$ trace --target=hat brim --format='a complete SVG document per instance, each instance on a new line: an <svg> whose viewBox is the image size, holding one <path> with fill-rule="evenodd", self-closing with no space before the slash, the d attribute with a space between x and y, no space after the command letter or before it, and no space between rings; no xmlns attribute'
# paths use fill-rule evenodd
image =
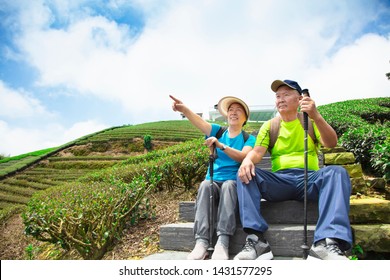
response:
<svg viewBox="0 0 390 280"><path fill-rule="evenodd" d="M247 120L249 117L249 113L250 113L248 105L242 100L236 97L230 96L225 96L227 97L223 97L218 103L218 109L222 116L227 117L227 114L229 107L232 105L230 104L237 103L239 104L244 108L246 115Z"/></svg>
<svg viewBox="0 0 390 280"><path fill-rule="evenodd" d="M297 90L297 89L293 87L281 80L275 80L271 85L271 87L272 91L277 92L277 91L279 87L284 85L287 86L292 89Z"/></svg>

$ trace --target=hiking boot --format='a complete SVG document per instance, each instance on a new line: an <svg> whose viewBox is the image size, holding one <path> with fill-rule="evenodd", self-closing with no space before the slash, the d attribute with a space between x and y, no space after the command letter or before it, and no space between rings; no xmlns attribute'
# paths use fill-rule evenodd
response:
<svg viewBox="0 0 390 280"><path fill-rule="evenodd" d="M267 241L264 242L250 238L247 237L246 242L246 243L240 253L237 254L234 258L234 260L269 260L273 259L273 254L269 245Z"/></svg>
<svg viewBox="0 0 390 280"><path fill-rule="evenodd" d="M313 244L310 250L308 257L308 259L315 260L349 260L349 259L341 250L338 243L335 239L329 238L325 239L317 242L315 245Z"/></svg>
<svg viewBox="0 0 390 280"><path fill-rule="evenodd" d="M212 255L212 260L229 260L229 256L228 249L226 248L221 244L219 244L217 243L214 249L214 251Z"/></svg>
<svg viewBox="0 0 390 280"><path fill-rule="evenodd" d="M202 242L196 242L196 244L194 248L191 253L187 256L187 260L202 260L206 259L207 256L208 258L208 254L207 250L208 246Z"/></svg>

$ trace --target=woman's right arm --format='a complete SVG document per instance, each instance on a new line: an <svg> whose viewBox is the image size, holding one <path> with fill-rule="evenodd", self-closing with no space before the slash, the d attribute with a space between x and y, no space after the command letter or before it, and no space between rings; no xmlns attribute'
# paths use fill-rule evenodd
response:
<svg viewBox="0 0 390 280"><path fill-rule="evenodd" d="M169 95L172 100L174 101L172 107L173 111L178 111L184 114L186 118L204 134L208 136L210 136L212 128L211 124L207 122L203 119L197 114L192 111L186 106L183 103L183 102L176 98L171 95Z"/></svg>

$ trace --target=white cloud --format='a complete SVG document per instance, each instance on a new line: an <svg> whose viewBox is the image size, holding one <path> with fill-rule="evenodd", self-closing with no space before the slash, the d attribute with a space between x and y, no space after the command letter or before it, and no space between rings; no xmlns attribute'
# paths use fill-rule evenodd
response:
<svg viewBox="0 0 390 280"><path fill-rule="evenodd" d="M81 91L91 92L98 95L105 90L105 94L108 95L107 88L102 90L97 87L107 81L113 82L117 71L117 63L121 61L123 49L131 43L128 38L123 35L127 32L126 28L118 26L114 23L102 17L95 17L93 18L88 18L74 24L68 30L34 30L22 37L19 41L30 63L36 67L41 73L41 77L38 82L40 86L56 86L60 85L78 89Z"/></svg>
<svg viewBox="0 0 390 280"><path fill-rule="evenodd" d="M13 156L42 149L59 146L83 136L102 130L109 126L98 122L94 120L89 120L73 124L71 127L65 127L56 123L50 123L42 124L38 127L18 127L12 126L8 123L0 119L0 136L1 140L0 149L0 154Z"/></svg>
<svg viewBox="0 0 390 280"><path fill-rule="evenodd" d="M84 17L72 23L65 30L43 28L41 23L37 24L37 28L24 35L19 42L31 62L41 73L40 86L53 86L62 85L76 89L83 94L92 94L99 98L118 100L126 108L139 115L146 111L166 110L168 93L174 93L200 109L206 101L211 105L224 95L229 94L238 95L252 103L273 104L273 99L269 91L269 84L276 78L291 78L306 81L306 75L314 80L330 80L333 72L326 71L329 61L336 65L341 53L345 60L345 48L335 49L337 43L347 29L353 35L370 17L371 10L361 3L345 5L336 1L313 5L305 1L292 2L286 1L245 1L227 6L224 1L197 1L176 3L157 16L158 21L149 20L141 36L134 43L128 28L101 17ZM313 71L319 75L308 74L308 69L324 69L325 72ZM327 94L326 103L332 102L333 94ZM360 56L359 44L352 53ZM151 3L144 5L146 10L153 10ZM337 80L332 78L333 87L338 87ZM360 15L358 24L354 18L355 13ZM380 56L387 61L385 52ZM372 83L368 78L366 84Z"/></svg>
<svg viewBox="0 0 390 280"><path fill-rule="evenodd" d="M318 105L349 99L382 96L389 96L389 82L385 76L389 69L390 33L386 35L362 35L362 28L376 17L377 1L287 1L283 0L265 1L232 1L228 3L222 0L206 1L160 1L132 1L130 5L139 6L146 17L144 30L134 39L133 27L122 25L101 16L96 16L83 6L85 1L79 5L57 0L51 2L51 6L43 5L44 1L29 1L24 5L14 5L22 8L20 24L21 32L17 33L18 59L23 55L25 59L40 75L35 86L60 89L66 87L63 91L93 96L99 100L109 100L118 102L118 114L124 109L126 113L126 124L176 118L178 114L171 112L171 101L167 94L172 94L181 99L194 111L204 113L224 95L235 95L242 98L250 105L273 105L274 98L269 86L274 79L295 79L310 90ZM10 107L0 112L0 116L16 110L21 117L23 113L32 114L46 111L45 107L33 96L21 91L6 89L6 95L0 96ZM51 130L58 135L56 143L63 144L65 139L77 137L89 128L99 129L104 126L96 122L85 122L81 113L79 123L67 128L60 126ZM124 0L111 0L108 6L117 9L125 4ZM60 22L66 22L66 28L51 27L56 18ZM44 134L39 132L36 142L44 142ZM16 133L18 128L8 128L9 132Z"/></svg>
<svg viewBox="0 0 390 280"><path fill-rule="evenodd" d="M108 126L104 124L98 122L94 120L86 120L88 121L79 122L74 124L69 128L63 131L63 135L65 143L89 134L108 128Z"/></svg>
<svg viewBox="0 0 390 280"><path fill-rule="evenodd" d="M43 127L37 128L16 127L4 121L0 120L0 135L1 139L0 150L0 154L13 156L29 152L46 148L53 147L59 144L58 141L56 144L57 137L58 139L58 134L53 134L51 132L58 133L58 129L52 130L42 130Z"/></svg>
<svg viewBox="0 0 390 280"><path fill-rule="evenodd" d="M388 52L390 49L390 36L387 38L372 34L368 34L357 40L354 44L344 47L332 57L326 61L318 68L307 69L305 73L304 80L308 86L310 86L313 92L312 97L316 100L318 104L325 104L344 100L368 98L373 97L390 97L390 84L385 75L390 69Z"/></svg>
<svg viewBox="0 0 390 280"><path fill-rule="evenodd" d="M18 119L30 117L34 117L38 115L50 115L45 108L38 99L34 98L31 94L27 93L22 90L18 91L10 88L0 80L0 105L1 103L0 117L12 118L13 119Z"/></svg>

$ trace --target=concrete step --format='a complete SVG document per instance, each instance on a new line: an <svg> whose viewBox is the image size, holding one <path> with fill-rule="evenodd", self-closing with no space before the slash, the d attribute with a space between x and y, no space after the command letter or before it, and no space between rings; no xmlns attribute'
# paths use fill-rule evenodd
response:
<svg viewBox="0 0 390 280"><path fill-rule="evenodd" d="M270 244L274 256L293 257L302 257L302 250L300 246L303 244L303 225L279 224L270 224L268 230L265 234L265 237ZM185 222L187 223L171 224L165 225L160 227L160 248L165 250L182 251L191 251L195 244L192 222ZM242 228L238 228L235 234L230 241L230 254L237 254L242 248L245 243L246 234L243 232ZM310 246L313 240L315 225L308 225L308 235L307 244Z"/></svg>
<svg viewBox="0 0 390 280"><path fill-rule="evenodd" d="M271 171L272 167L271 160L270 156L265 156L263 157L261 162L256 164L257 169L258 168L262 168L260 169Z"/></svg>
<svg viewBox="0 0 390 280"><path fill-rule="evenodd" d="M302 251L301 246L303 243L303 202L294 201L274 202L262 201L261 207L263 216L269 224L269 228L265 235L265 237L270 244L274 256L281 257L302 257ZM191 251L195 244L193 229L193 224L195 212L195 202L191 201L184 201L179 204L179 218L182 223L165 225L160 227L160 248L165 250L182 251ZM317 203L312 202L308 202L307 209L308 236L307 243L310 246L312 242L316 223L318 218L318 208ZM234 255L240 251L245 243L246 234L243 231L238 220L239 227L230 242L230 253Z"/></svg>
<svg viewBox="0 0 390 280"><path fill-rule="evenodd" d="M261 204L261 212L264 218L268 224L303 224L303 217L304 213L303 206L303 202L294 201L272 202L267 201L263 200ZM194 220L195 211L194 207L196 202L190 201L185 201L180 203L179 204L179 220L185 222L193 222ZM317 202L308 202L307 207L307 224L316 224L318 217L318 206Z"/></svg>

